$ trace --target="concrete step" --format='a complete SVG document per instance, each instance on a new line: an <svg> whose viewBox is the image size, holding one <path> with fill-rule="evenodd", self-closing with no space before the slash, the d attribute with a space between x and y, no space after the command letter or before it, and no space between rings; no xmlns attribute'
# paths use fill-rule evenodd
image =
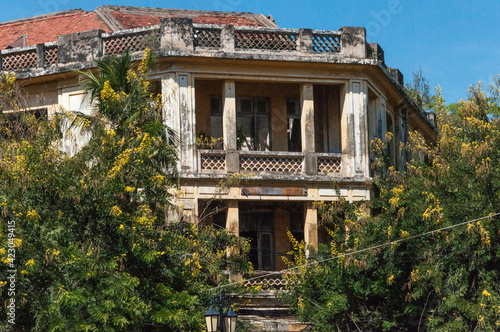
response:
<svg viewBox="0 0 500 332"><path fill-rule="evenodd" d="M252 331L281 332L302 332L311 331L311 325L298 321L290 310L290 306L279 299L275 291L262 291L257 294L245 294L237 297L233 297L233 303L237 304L239 319L252 325Z"/></svg>

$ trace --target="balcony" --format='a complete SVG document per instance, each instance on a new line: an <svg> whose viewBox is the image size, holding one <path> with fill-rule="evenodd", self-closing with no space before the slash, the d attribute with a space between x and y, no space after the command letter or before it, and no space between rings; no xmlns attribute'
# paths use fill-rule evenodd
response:
<svg viewBox="0 0 500 332"><path fill-rule="evenodd" d="M314 153L310 155L314 166L309 168L306 159L306 153L292 152L266 151L238 151L212 150L198 149L198 169L200 174L218 174L237 173L249 175L279 175L283 176L306 175L315 175L335 177L339 177L343 176L342 169L342 154L338 153ZM228 167L227 156L229 154L237 160L236 167Z"/></svg>

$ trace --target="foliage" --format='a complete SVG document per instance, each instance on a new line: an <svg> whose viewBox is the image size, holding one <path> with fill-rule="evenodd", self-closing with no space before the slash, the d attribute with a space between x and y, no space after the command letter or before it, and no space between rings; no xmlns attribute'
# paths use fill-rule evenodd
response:
<svg viewBox="0 0 500 332"><path fill-rule="evenodd" d="M448 113L439 92L435 95L438 115L439 138L437 144L429 147L417 133L411 133L407 147L411 159L404 174L384 165L385 143L377 139L372 145L379 156L374 165L378 175L375 179L373 190L378 196L365 206L341 201L330 204L318 203L326 227L330 230L331 241L309 257L311 262L332 258L326 262L300 270L298 274L289 277L296 280L286 296L299 316L314 323L317 331L357 330L372 331L491 331L500 330L500 225L498 216L475 220L499 212L500 200L500 121L487 116L498 104L493 105L491 97L479 85L470 89L469 100L458 102L458 112ZM305 263L305 249L303 245L295 247L292 266ZM440 231L436 230L461 223L466 224ZM498 91L498 81L489 91ZM370 216L366 207L373 212Z"/></svg>
<svg viewBox="0 0 500 332"><path fill-rule="evenodd" d="M16 285L16 329L40 331L200 331L203 327L203 316L209 296L201 291L227 280L221 270L246 271L248 266L245 256L249 245L224 230L196 226L185 222L175 222L176 208L171 202L175 191L176 175L173 171L176 159L173 131L166 135L161 122L161 97L151 93L148 73L154 60L148 51L136 67L128 55L99 62L97 74L86 73L85 84L97 108L92 116L73 116L73 125L92 131L90 142L74 156L67 156L59 149L62 114L43 121L27 114L19 119L24 126L9 126L9 119L4 117L0 147L0 265L0 300L3 305L0 312L0 329L7 329L6 304L9 298L6 284L10 262L8 258L8 221L15 221L16 255L14 263L18 271ZM16 85L11 76L2 74L0 97L3 112L13 109ZM229 253L227 248L240 248Z"/></svg>
<svg viewBox="0 0 500 332"><path fill-rule="evenodd" d="M426 111L431 111L435 109L436 105L436 100L430 89L429 83L426 77L423 75L421 67L418 72L413 72L413 80L411 83L407 83L404 89L405 91L412 100Z"/></svg>

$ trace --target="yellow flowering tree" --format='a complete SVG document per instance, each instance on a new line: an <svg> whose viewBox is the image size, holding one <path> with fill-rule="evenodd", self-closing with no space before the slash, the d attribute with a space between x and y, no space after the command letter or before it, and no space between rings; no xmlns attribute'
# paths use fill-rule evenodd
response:
<svg viewBox="0 0 500 332"><path fill-rule="evenodd" d="M172 170L176 162L176 150L173 132L166 135L162 124L160 98L152 92L148 74L154 61L149 51L136 66L127 55L98 62L98 73L84 75L84 84L98 109L92 117L77 114L78 123L90 123L91 139L75 156L66 156L56 145L60 137L60 118L39 119L27 113L14 123L3 114L15 106L22 110L14 76L5 73L0 74L0 108L2 112L2 133L0 140L0 277L0 330L8 329L6 304L11 296L7 290L10 265L8 254L10 221L15 222L15 267L18 271L16 285L16 329L38 331L201 331L207 294L199 292L224 281L223 268L241 273L248 269L244 243L227 232L175 221L170 193L177 182L176 175ZM225 253L228 247L240 247L229 256Z"/></svg>
<svg viewBox="0 0 500 332"><path fill-rule="evenodd" d="M318 203L319 209L323 216L323 224L330 232L328 243L321 245L318 252L312 254L308 262L346 255L329 261L300 270L286 296L300 317L313 322L317 331L357 330L370 331L500 331L500 218L496 216L487 217L500 211L500 120L494 115L498 113L500 84L498 78L489 88L489 94L479 84L470 88L468 99L460 101L452 112L448 111L438 90L435 97L439 135L436 145L427 145L417 133L412 133L405 148L410 159L403 174L386 164L386 145L382 140L374 141L372 146L379 156L373 164L377 173L373 183L373 191L376 197L371 201L355 205L341 201L330 204ZM367 248L373 248L356 254L352 253ZM291 266L303 263L297 260ZM462 226L447 228L462 223Z"/></svg>

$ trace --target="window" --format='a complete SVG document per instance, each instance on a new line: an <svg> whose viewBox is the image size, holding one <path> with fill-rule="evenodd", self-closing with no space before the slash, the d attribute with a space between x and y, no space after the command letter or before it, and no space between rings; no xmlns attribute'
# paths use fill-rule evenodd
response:
<svg viewBox="0 0 500 332"><path fill-rule="evenodd" d="M73 122L72 115L66 114L62 124L63 135L62 138L62 150L71 156L75 155L84 146L89 142L91 136L89 130L82 130L81 128L71 127L71 123ZM70 88L62 89L59 102L63 109L67 112L74 114L81 113L87 115L93 115L93 105L88 99L84 91L80 90L79 86L74 88Z"/></svg>
<svg viewBox="0 0 500 332"><path fill-rule="evenodd" d="M210 135L214 138L223 138L222 115L222 100L221 96L210 96L210 101L211 123L211 131Z"/></svg>
<svg viewBox="0 0 500 332"><path fill-rule="evenodd" d="M270 133L270 113L269 100L266 98L237 98L237 107L236 132L238 149L246 150L269 151L271 142Z"/></svg>
<svg viewBox="0 0 500 332"><path fill-rule="evenodd" d="M301 141L301 132L300 109L300 103L298 99L287 100L287 125L288 147L288 151L293 152L302 152Z"/></svg>

